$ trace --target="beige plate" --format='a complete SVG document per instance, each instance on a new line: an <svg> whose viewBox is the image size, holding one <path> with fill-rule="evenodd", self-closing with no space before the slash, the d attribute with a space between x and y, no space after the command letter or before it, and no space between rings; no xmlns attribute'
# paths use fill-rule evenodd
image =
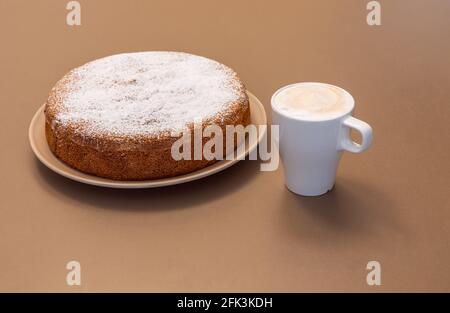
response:
<svg viewBox="0 0 450 313"><path fill-rule="evenodd" d="M178 184L195 180L214 174L227 168L236 163L255 149L264 136L265 132L259 132L257 141L252 140L247 135L246 142L246 150L234 160L224 160L197 171L184 175L168 178L154 180L136 181L120 181L108 179L86 174L70 167L54 156L48 146L45 136L45 126L44 105L36 113L31 122L29 129L29 138L32 149L35 154L40 161L49 168L57 173L73 180L88 184L105 187L118 188L151 188ZM251 93L247 91L250 101L251 123L255 125L266 125L267 121L264 108L260 101Z"/></svg>

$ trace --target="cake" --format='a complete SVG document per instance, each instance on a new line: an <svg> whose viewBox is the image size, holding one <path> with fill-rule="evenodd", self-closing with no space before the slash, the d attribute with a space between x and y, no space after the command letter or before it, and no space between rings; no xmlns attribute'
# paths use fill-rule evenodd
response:
<svg viewBox="0 0 450 313"><path fill-rule="evenodd" d="M185 132L192 133L195 127L204 128L209 125L217 125L225 132L225 125L248 125L250 121L249 101L243 84L235 72L223 64L204 57L178 52L155 52L157 51L119 54L92 61L69 72L53 87L45 104L45 129L47 142L54 155L70 166L85 173L116 180L143 180L165 178L184 174L201 169L217 161L216 159L208 160L204 158L175 160L171 154L171 147ZM226 145L224 136L223 151L229 151ZM201 145L205 144L208 138L203 138Z"/></svg>

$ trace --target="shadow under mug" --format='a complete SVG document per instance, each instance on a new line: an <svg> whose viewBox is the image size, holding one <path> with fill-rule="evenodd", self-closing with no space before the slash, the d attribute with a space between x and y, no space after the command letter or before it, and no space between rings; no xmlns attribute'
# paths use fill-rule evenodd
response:
<svg viewBox="0 0 450 313"><path fill-rule="evenodd" d="M317 196L325 193L332 189L335 182L336 174L341 155L344 150L355 153L364 152L372 143L372 129L369 124L352 116L355 104L354 100L350 93L339 87L321 83L298 83L283 87L273 94L271 101L273 124L279 125L279 133L278 144L281 158L284 166L285 182L288 189L297 194L305 196ZM285 89L307 84L329 86L340 89L348 101L349 109L341 115L328 119L311 120L300 118L281 111L276 105L276 96ZM350 139L350 128L352 128L361 133L362 140L361 145Z"/></svg>

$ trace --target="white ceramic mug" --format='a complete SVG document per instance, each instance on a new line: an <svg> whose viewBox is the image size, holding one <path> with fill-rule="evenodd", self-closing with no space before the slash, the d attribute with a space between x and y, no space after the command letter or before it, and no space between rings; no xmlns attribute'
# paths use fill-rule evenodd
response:
<svg viewBox="0 0 450 313"><path fill-rule="evenodd" d="M344 150L355 153L360 153L367 149L372 141L372 129L367 123L353 117L354 103L353 97L345 90L336 86L319 83L300 83L286 86L280 89L273 95L271 99L273 124L279 125L279 148L284 167L286 185L288 189L297 194L305 196L317 196L325 193L333 188L335 181L336 173L341 155ZM338 88L344 93L349 109L336 117L314 120L305 119L285 113L277 107L276 98L278 94L288 88L297 86L302 84L316 84ZM362 139L361 144L351 141L350 134L351 127L361 133Z"/></svg>

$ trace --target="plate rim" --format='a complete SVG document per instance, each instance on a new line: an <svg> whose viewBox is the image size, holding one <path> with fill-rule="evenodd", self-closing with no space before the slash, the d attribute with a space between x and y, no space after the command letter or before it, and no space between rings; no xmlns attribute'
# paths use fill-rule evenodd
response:
<svg viewBox="0 0 450 313"><path fill-rule="evenodd" d="M264 128L262 132L258 132L258 136L256 142L251 146L246 149L242 158L237 158L233 160L221 160L209 166L193 172L177 176L153 180L131 181L121 181L104 178L82 172L71 167L55 157L56 160L61 163L63 169L55 165L42 154L34 139L35 131L39 126L37 122L40 116L44 112L45 104L38 108L33 116L28 129L28 137L33 153L41 163L54 172L74 181L90 185L108 188L125 189L139 189L154 188L175 185L197 180L220 172L230 167L243 159L257 147L267 132L267 128ZM249 100L257 106L262 116L261 123L256 125L267 125L267 116L263 104L254 94L247 90L246 92L249 96ZM75 175L64 170L64 167L68 167L73 170L84 176Z"/></svg>

